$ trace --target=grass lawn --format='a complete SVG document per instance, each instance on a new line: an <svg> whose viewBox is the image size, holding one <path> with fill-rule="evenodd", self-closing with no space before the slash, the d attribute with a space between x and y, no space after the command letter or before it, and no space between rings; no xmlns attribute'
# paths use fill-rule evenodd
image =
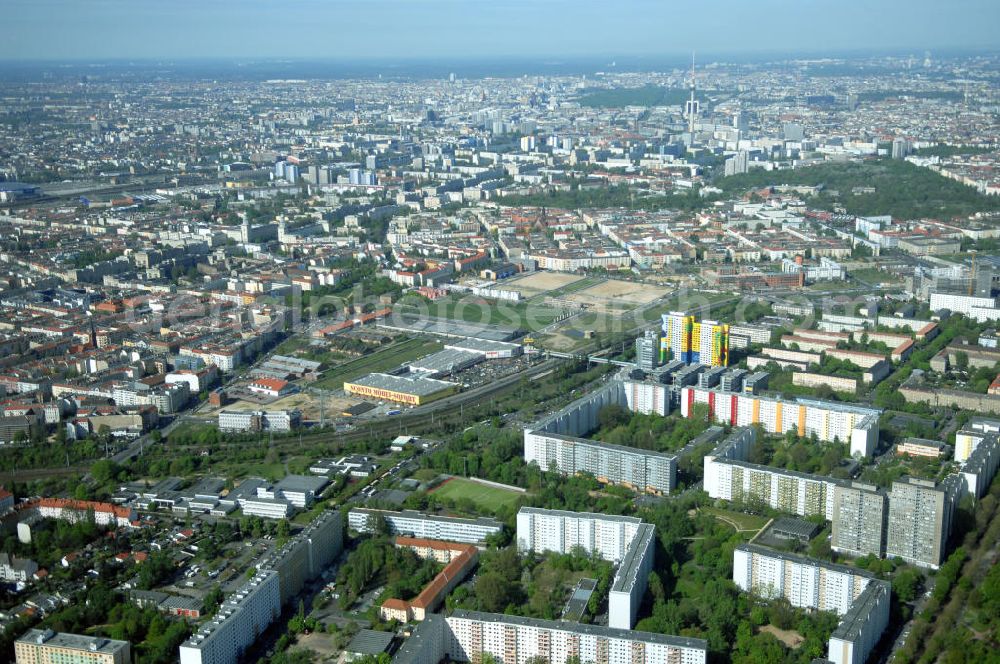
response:
<svg viewBox="0 0 1000 664"><path fill-rule="evenodd" d="M433 480L441 473L436 470L428 468L422 468L413 473L412 478L422 482Z"/></svg>
<svg viewBox="0 0 1000 664"><path fill-rule="evenodd" d="M734 511L721 509L713 507L702 507L700 511L713 516L723 522L733 526L740 531L759 531L769 520L765 517L757 516Z"/></svg>
<svg viewBox="0 0 1000 664"><path fill-rule="evenodd" d="M369 373L385 371L396 367L408 361L414 360L439 350L444 346L440 342L427 339L412 338L379 350L373 353L336 366L325 372L322 378L312 386L324 389L342 389L344 381L349 381Z"/></svg>
<svg viewBox="0 0 1000 664"><path fill-rule="evenodd" d="M402 313L425 313L430 316L472 323L492 324L501 326L534 330L549 324L562 314L561 310L531 301L511 302L500 302L471 296L442 298L423 305L425 309L409 309L396 307Z"/></svg>
<svg viewBox="0 0 1000 664"><path fill-rule="evenodd" d="M489 486L461 478L453 478L431 491L436 496L449 498L453 500L464 498L471 500L476 506L484 510L492 512L502 505L513 505L522 494L514 491Z"/></svg>
<svg viewBox="0 0 1000 664"><path fill-rule="evenodd" d="M887 283L899 283L902 281L899 276L893 273L873 268L863 268L865 269L850 270L848 273L850 277L872 284Z"/></svg>

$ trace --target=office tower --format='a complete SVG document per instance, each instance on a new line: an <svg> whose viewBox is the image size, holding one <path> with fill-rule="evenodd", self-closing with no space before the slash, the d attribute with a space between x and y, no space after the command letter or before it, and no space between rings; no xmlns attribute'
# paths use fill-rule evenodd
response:
<svg viewBox="0 0 1000 664"><path fill-rule="evenodd" d="M733 123L733 127L741 132L746 131L749 127L749 116L747 112L740 110L735 113L732 119Z"/></svg>
<svg viewBox="0 0 1000 664"><path fill-rule="evenodd" d="M661 363L671 359L679 360L687 364L692 363L691 342L692 329L694 322L694 317L684 312L673 311L661 316L663 337L661 344ZM671 353L667 358L667 351Z"/></svg>
<svg viewBox="0 0 1000 664"><path fill-rule="evenodd" d="M943 486L938 486L932 481L909 477L893 483L890 491L885 553L887 558L900 557L905 561L923 567L937 569L944 558L954 505L955 496Z"/></svg>
<svg viewBox="0 0 1000 664"><path fill-rule="evenodd" d="M660 339L659 332L647 330L644 335L636 339L636 363L638 368L648 372L656 368L658 364L658 358Z"/></svg>
<svg viewBox="0 0 1000 664"><path fill-rule="evenodd" d="M731 157L727 158L724 164L724 175L728 176L747 173L749 160L749 152L741 150Z"/></svg>
<svg viewBox="0 0 1000 664"><path fill-rule="evenodd" d="M834 551L853 556L873 555L884 557L886 520L888 515L886 495L874 486L856 482L848 486L835 486L834 493L831 546Z"/></svg>
<svg viewBox="0 0 1000 664"><path fill-rule="evenodd" d="M892 141L891 154L892 159L903 159L909 154L910 148L909 143L907 140L900 138L896 138Z"/></svg>
<svg viewBox="0 0 1000 664"><path fill-rule="evenodd" d="M785 123L782 129L782 133L784 140L793 141L800 141L804 139L804 129L801 124L795 123Z"/></svg>
<svg viewBox="0 0 1000 664"><path fill-rule="evenodd" d="M106 638L55 632L50 629L31 629L15 642L15 664L131 664L130 644L126 641L112 640Z"/></svg>

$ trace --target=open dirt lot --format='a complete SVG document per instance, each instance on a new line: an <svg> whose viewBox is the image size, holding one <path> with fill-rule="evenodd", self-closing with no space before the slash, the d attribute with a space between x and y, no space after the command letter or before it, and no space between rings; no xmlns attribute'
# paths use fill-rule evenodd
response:
<svg viewBox="0 0 1000 664"><path fill-rule="evenodd" d="M525 276L512 279L503 282L498 286L506 290L513 290L519 292L526 298L561 288L579 281L585 277L572 274L555 272L542 271L529 274Z"/></svg>
<svg viewBox="0 0 1000 664"><path fill-rule="evenodd" d="M297 639L296 644L289 650L296 651L294 650L312 651L316 658L314 661L323 662L336 662L340 660L340 652L333 646L333 638L328 634L312 633L307 635L300 635Z"/></svg>
<svg viewBox="0 0 1000 664"><path fill-rule="evenodd" d="M607 308L613 306L620 309L623 304L638 306L647 304L665 295L666 290L660 287L637 283L615 280L608 280L564 297L569 300L596 307Z"/></svg>
<svg viewBox="0 0 1000 664"><path fill-rule="evenodd" d="M782 630L770 624L760 628L760 631L770 633L783 643L788 647L794 649L798 648L805 640L797 631L791 630Z"/></svg>
<svg viewBox="0 0 1000 664"><path fill-rule="evenodd" d="M264 406L253 402L240 400L225 406L225 410L245 411L250 410L289 410L296 409L301 411L304 420L319 420L319 397L313 394L297 393L276 400ZM323 396L323 404L326 418L332 418L337 416L346 408L361 402L361 399L337 396ZM208 415L215 415L218 411L213 409Z"/></svg>

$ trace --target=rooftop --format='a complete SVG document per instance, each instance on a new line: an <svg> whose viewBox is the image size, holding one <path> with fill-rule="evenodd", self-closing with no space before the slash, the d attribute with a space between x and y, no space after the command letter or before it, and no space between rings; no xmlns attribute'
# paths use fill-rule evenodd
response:
<svg viewBox="0 0 1000 664"><path fill-rule="evenodd" d="M23 643L42 644L48 647L52 647L100 653L112 654L131 647L129 642L97 637L58 632L47 630L31 629L16 641Z"/></svg>
<svg viewBox="0 0 1000 664"><path fill-rule="evenodd" d="M665 635L586 624L560 622L510 615L497 614L463 610L455 610L451 617L484 622L492 622L517 625L539 629L554 630L632 641L636 640L676 647L707 650L707 641L700 639Z"/></svg>
<svg viewBox="0 0 1000 664"><path fill-rule="evenodd" d="M366 629L363 629L355 635L346 648L346 652L362 655L377 655L388 650L393 638L393 632L384 632Z"/></svg>
<svg viewBox="0 0 1000 664"><path fill-rule="evenodd" d="M449 388L457 387L459 384L420 376L398 376L381 373L372 373L352 381L345 383L345 385L354 385L395 392L424 396L433 394Z"/></svg>

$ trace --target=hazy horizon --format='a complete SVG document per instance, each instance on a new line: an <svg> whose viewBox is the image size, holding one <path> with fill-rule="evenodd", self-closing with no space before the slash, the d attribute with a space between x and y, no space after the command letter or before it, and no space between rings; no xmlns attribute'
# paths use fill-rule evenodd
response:
<svg viewBox="0 0 1000 664"><path fill-rule="evenodd" d="M0 61L194 60L199 59L299 59L355 61L432 60L483 61L514 58L629 58L672 59L694 50L705 54L746 55L773 53L821 55L857 51L873 52L978 51L997 48L995 29L1000 23L1000 3L989 0L886 0L882 2L767 0L716 0L698 3L665 2L661 0L624 0L616 4L578 0L293 0L277 3L264 0L174 0L168 3L142 0L9 0L6 15L6 38L0 45ZM875 9L883 20L858 20Z"/></svg>

